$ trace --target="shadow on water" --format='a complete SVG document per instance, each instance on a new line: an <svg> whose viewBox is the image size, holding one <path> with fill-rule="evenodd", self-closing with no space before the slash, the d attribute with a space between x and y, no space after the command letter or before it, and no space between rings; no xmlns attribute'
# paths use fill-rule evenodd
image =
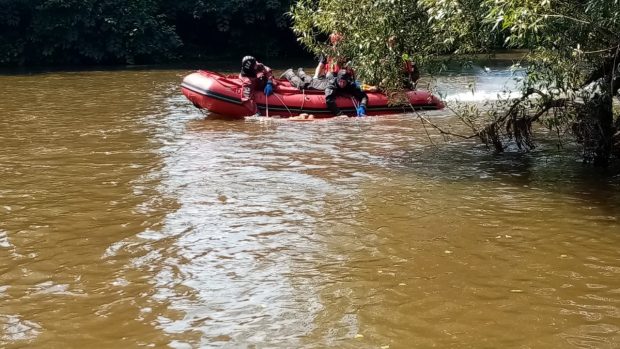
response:
<svg viewBox="0 0 620 349"><path fill-rule="evenodd" d="M428 178L447 182L464 181L470 183L501 182L512 186L534 187L547 191L551 194L559 194L572 195L586 202L598 203L612 211L620 207L619 189L620 165L616 163L608 168L599 168L582 162L578 147L569 145L564 149L557 151L557 144L543 140L538 143L538 148L528 153L515 151L497 154L484 146L468 143L441 144L420 149L407 151L391 158L393 162L403 167L404 171Z"/></svg>

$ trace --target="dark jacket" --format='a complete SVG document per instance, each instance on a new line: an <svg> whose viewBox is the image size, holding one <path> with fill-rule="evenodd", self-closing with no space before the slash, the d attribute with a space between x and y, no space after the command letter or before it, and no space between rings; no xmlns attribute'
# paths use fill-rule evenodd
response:
<svg viewBox="0 0 620 349"><path fill-rule="evenodd" d="M352 96L357 100L360 105L366 106L368 101L368 96L360 88L356 86L354 82L346 70L340 70L337 75L328 77L328 82L327 87L325 90L325 95L327 108L335 115L342 115L341 111L336 104L336 96L347 94Z"/></svg>
<svg viewBox="0 0 620 349"><path fill-rule="evenodd" d="M274 84L274 89L275 87L272 76L272 70L268 67L261 63L256 61L253 57L249 56L244 58L250 60L250 64L242 64L242 68L239 77L241 84L241 99L242 105L248 109L249 115L255 114L259 112L256 104L253 98L255 89L264 89L266 83L270 81Z"/></svg>
<svg viewBox="0 0 620 349"><path fill-rule="evenodd" d="M267 81L272 81L272 71L270 68L259 62L256 62L252 69L246 69L242 68L239 77L242 83L242 94L241 98L243 102L253 98L252 97L253 93L255 89L259 89L263 88Z"/></svg>

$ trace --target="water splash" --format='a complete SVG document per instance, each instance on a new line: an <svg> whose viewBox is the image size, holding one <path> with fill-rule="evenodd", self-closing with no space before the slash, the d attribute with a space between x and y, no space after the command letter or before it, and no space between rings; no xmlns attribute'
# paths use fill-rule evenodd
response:
<svg viewBox="0 0 620 349"><path fill-rule="evenodd" d="M443 100L457 102L483 102L517 98L521 96L521 85L525 72L522 70L514 70L509 67L498 67L494 69L487 67L483 68L479 67L468 72L460 72L438 77L436 83L436 90Z"/></svg>

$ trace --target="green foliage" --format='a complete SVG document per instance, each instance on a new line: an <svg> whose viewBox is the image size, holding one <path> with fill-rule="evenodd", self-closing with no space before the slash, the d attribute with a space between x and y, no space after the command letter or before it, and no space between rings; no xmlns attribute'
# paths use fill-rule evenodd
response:
<svg viewBox="0 0 620 349"><path fill-rule="evenodd" d="M521 85L525 98L514 101L504 101L487 113L490 124L476 132L486 142L492 142L498 151L503 150L502 134L516 141L519 147L530 148L533 144L530 139L532 122L544 120L546 124L556 129L561 125L568 129L572 121L583 120L585 114L590 113L603 131L602 138L608 138L611 115L609 106L604 106L620 88L620 36L620 0L414 0L410 1L390 0L300 0L290 10L298 40L314 53L326 52L350 58L361 77L375 84L384 78L383 84L390 88L399 88L398 76L401 69L398 58L410 55L421 64L429 66L431 62L476 53L486 52L499 46L509 48L526 48L529 53L525 59L526 76ZM332 52L323 42L325 35L332 32L344 33L345 40ZM480 116L479 111L466 108L468 115ZM577 105L581 103L593 107L589 111ZM391 46L392 37L399 44ZM602 103L589 103L593 99L597 99ZM469 117L468 124L475 125Z"/></svg>
<svg viewBox="0 0 620 349"><path fill-rule="evenodd" d="M213 53L236 55L254 54L262 57L269 56L285 56L292 53L297 54L302 52L295 43L295 39L289 28L290 20L285 14L291 5L292 0L211 0L193 1L183 0L179 1L169 0L163 0L162 8L164 13L176 24L177 31L189 50L195 50Z"/></svg>
<svg viewBox="0 0 620 349"><path fill-rule="evenodd" d="M169 58L180 43L173 27L165 22L165 18L158 14L158 2L154 0L140 0L132 1L110 0L97 1L91 0L4 0L0 6L5 25L0 27L2 36L1 46L6 48L0 58L0 64L19 64L116 63L135 63Z"/></svg>
<svg viewBox="0 0 620 349"><path fill-rule="evenodd" d="M329 54L350 58L360 77L371 84L380 84L389 89L397 89L402 87L402 77L403 60L411 59L422 65L431 66L436 58L447 53L468 53L479 52L493 46L496 38L490 31L491 25L478 20L481 11L479 2L471 1L429 0L337 0L300 0L292 7L290 15L294 22L293 29L298 36L298 40L312 52L316 54ZM324 43L324 38L333 31L343 34L344 40L334 49Z"/></svg>
<svg viewBox="0 0 620 349"><path fill-rule="evenodd" d="M495 21L507 34L507 45L530 48L529 65L523 87L524 91L538 90L539 97L534 106L545 112L520 117L530 122L539 121L559 134L572 132L584 146L586 157L595 163L606 164L610 151L611 140L613 133L612 97L620 87L619 68L620 54L620 2L616 0L562 1L520 1L498 0L485 17L487 21Z"/></svg>
<svg viewBox="0 0 620 349"><path fill-rule="evenodd" d="M29 14L28 10L30 6L28 1L12 1L0 0L0 64L15 62L19 61L23 55L25 48L25 40L23 40L21 34L26 30Z"/></svg>
<svg viewBox="0 0 620 349"><path fill-rule="evenodd" d="M412 58L420 62L425 60L427 48L433 43L434 39L424 31L427 16L421 7L415 6L416 2L400 0L363 0L359 1L301 0L291 9L290 14L294 21L293 31L298 35L300 42L316 55L323 54L349 58L357 70L360 78L372 84L379 84L384 78L389 87L398 87L402 73L403 59ZM334 48L320 40L331 33L340 33L344 39Z"/></svg>
<svg viewBox="0 0 620 349"><path fill-rule="evenodd" d="M429 62L441 55L489 52L501 39L506 47L530 48L533 65L528 77L533 84L547 83L564 90L576 87L617 49L620 29L620 6L617 0L564 1L536 0L418 0L412 1L390 0L300 0L292 7L290 15L294 21L293 29L299 41L315 54L327 52L351 58L362 75L375 83L381 76L391 78L399 68L398 60L408 54L421 63ZM333 52L324 42L324 38L333 31L344 34L345 39ZM395 41L396 45L390 45L391 40Z"/></svg>
<svg viewBox="0 0 620 349"><path fill-rule="evenodd" d="M131 64L148 60L152 54L156 60L168 56L180 43L172 27L164 22L162 17L157 15L157 2L150 0L127 1L113 0L100 1L88 0L44 0L38 6L32 21L33 44L38 48L36 52L41 54L53 63L66 62L66 58L89 62L119 62Z"/></svg>
<svg viewBox="0 0 620 349"><path fill-rule="evenodd" d="M291 0L200 0L196 1L150 0L0 0L0 65L99 64L134 64L170 61L181 54L192 56L203 54L209 56L251 53L259 55L284 53L294 43L294 38L289 28L289 20L285 14L291 4Z"/></svg>
<svg viewBox="0 0 620 349"><path fill-rule="evenodd" d="M434 44L440 48L442 53L463 54L478 53L487 51L497 46L497 42L501 35L499 31L492 30L495 23L484 19L484 14L491 10L488 3L481 1L424 0L420 0L421 5L423 6L429 17L426 26L428 33L432 33L433 38L436 40Z"/></svg>

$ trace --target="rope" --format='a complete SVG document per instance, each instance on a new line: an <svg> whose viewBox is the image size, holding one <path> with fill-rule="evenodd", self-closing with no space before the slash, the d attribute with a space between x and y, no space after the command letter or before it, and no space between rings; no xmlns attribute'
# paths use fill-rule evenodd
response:
<svg viewBox="0 0 620 349"><path fill-rule="evenodd" d="M353 103L354 109L355 107L355 112L356 116L358 116L357 114L357 110L358 106L357 101L352 97L350 97Z"/></svg>
<svg viewBox="0 0 620 349"><path fill-rule="evenodd" d="M408 103L412 110L414 114L416 114L418 118L419 118L421 122L425 132L432 146L437 147L437 146L433 141L427 128L425 122L428 122L431 126L435 127L436 126L431 123L419 113L412 104L410 101L409 103Z"/></svg>
<svg viewBox="0 0 620 349"><path fill-rule="evenodd" d="M350 97L353 103L354 108L356 108L357 110L358 106L357 101L352 97Z"/></svg>
<svg viewBox="0 0 620 349"><path fill-rule="evenodd" d="M282 100L277 94L274 94L286 109L289 112L290 116L293 116L292 112L290 110Z"/></svg>
<svg viewBox="0 0 620 349"><path fill-rule="evenodd" d="M300 109L301 109L300 112L301 114L303 111L303 107L305 103L305 89L302 89L302 103Z"/></svg>

